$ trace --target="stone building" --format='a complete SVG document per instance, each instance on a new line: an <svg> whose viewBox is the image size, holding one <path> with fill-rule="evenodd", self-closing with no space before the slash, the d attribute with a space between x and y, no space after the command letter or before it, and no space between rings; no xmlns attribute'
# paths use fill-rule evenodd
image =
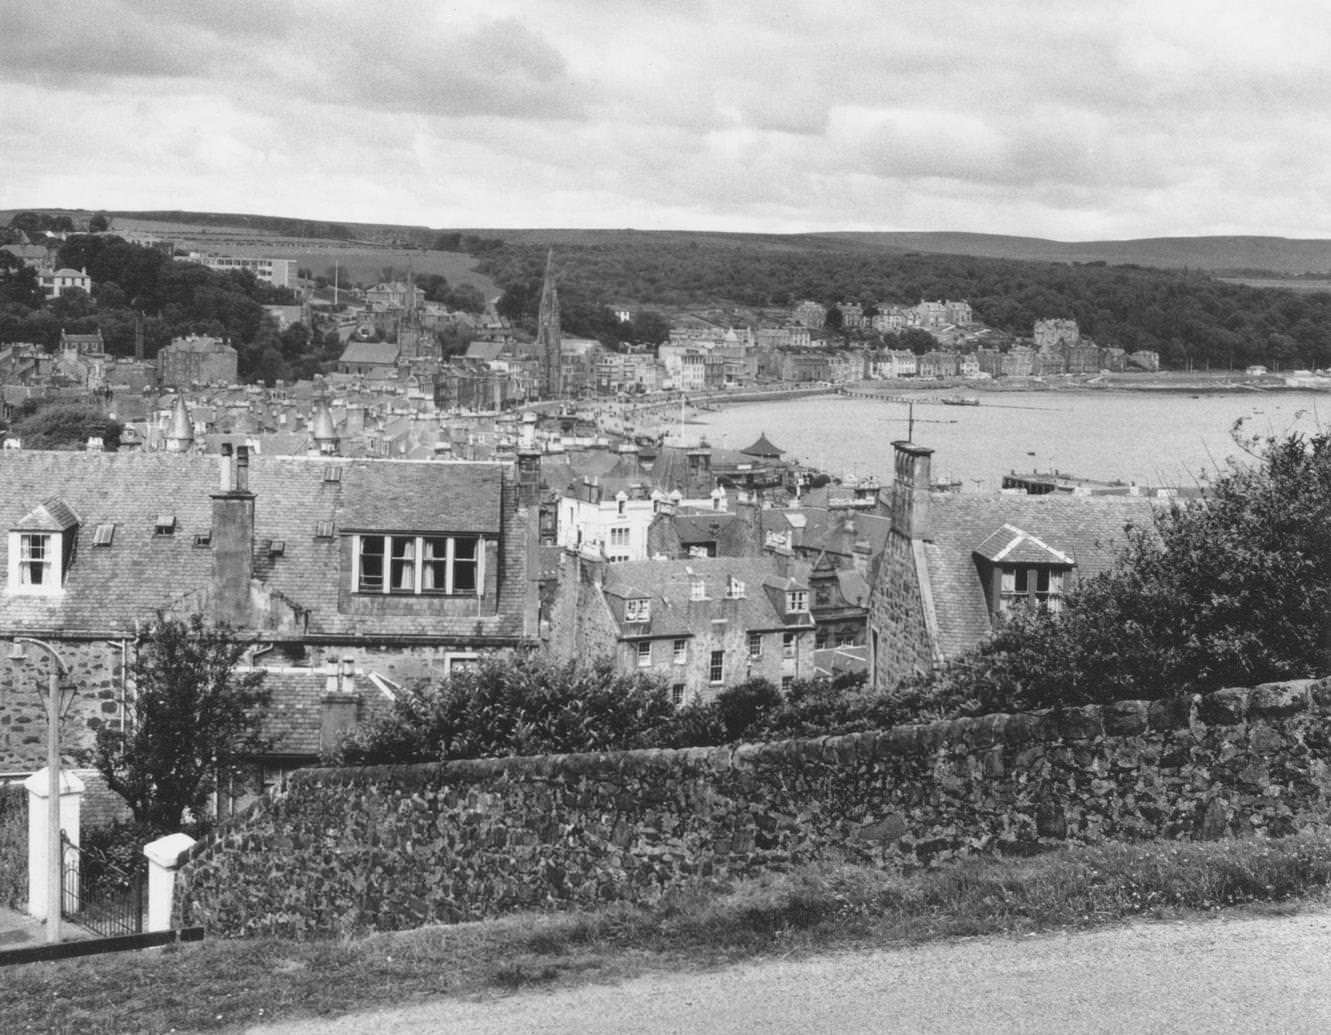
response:
<svg viewBox="0 0 1331 1035"><path fill-rule="evenodd" d="M158 381L163 387L186 389L193 384L209 384L213 383L234 384L237 380L238 356L235 349L216 337L191 335L187 337L173 339L172 343L158 353Z"/></svg>
<svg viewBox="0 0 1331 1035"><path fill-rule="evenodd" d="M997 617L1016 606L1033 606L1057 612L1063 597L1079 581L1109 567L1129 525L1144 526L1152 520L1152 501L1141 497L993 495L932 492L932 449L908 442L895 442L895 476L891 491L891 530L873 583L869 606L871 685L884 690L913 675L928 672L987 638Z"/></svg>
<svg viewBox="0 0 1331 1035"><path fill-rule="evenodd" d="M353 460L335 456L289 457L250 456L245 446L225 447L223 457L197 454L185 444L175 452L97 453L0 450L0 522L8 532L6 578L0 597L0 767L13 774L42 766L46 732L38 687L46 684L35 665L3 660L15 636L34 636L54 644L68 665L75 693L62 736L69 752L89 748L97 727L125 722L133 661L157 617L201 615L209 623L225 623L253 645L249 663L270 673L274 693L268 729L278 738L271 754L260 760L267 773L318 759L319 743L415 678L437 677L489 650L536 642L538 602L527 559L534 558L535 494L521 494L510 464Z"/></svg>
<svg viewBox="0 0 1331 1035"><path fill-rule="evenodd" d="M584 657L611 655L621 671L656 675L670 687L675 702L712 699L720 690L752 678L764 678L779 688L813 676L814 624L807 581L783 575L769 559L728 557L607 564L574 551L565 556L554 620L551 647L556 653Z"/></svg>

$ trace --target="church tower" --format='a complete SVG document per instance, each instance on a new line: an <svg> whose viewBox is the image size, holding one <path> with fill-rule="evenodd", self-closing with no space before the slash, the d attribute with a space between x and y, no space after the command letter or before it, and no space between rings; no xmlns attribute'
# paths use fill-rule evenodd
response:
<svg viewBox="0 0 1331 1035"><path fill-rule="evenodd" d="M562 387L560 315L553 268L553 248L548 255L538 315L538 324L536 344L541 364L541 396L547 400L561 397Z"/></svg>

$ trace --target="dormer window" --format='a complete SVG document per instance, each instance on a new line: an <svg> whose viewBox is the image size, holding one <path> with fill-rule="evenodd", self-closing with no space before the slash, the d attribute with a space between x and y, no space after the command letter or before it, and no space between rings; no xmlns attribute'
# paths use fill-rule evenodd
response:
<svg viewBox="0 0 1331 1035"><path fill-rule="evenodd" d="M57 594L61 591L69 566L73 559L75 540L79 521L70 509L59 499L49 499L25 516L9 534L9 556L8 587L11 592L35 595Z"/></svg>
<svg viewBox="0 0 1331 1035"><path fill-rule="evenodd" d="M1011 524L1004 524L984 540L975 552L985 586L987 601L993 615L1007 614L1024 607L1051 613L1061 612L1066 576L1075 568L1075 558Z"/></svg>
<svg viewBox="0 0 1331 1035"><path fill-rule="evenodd" d="M168 513L162 513L157 516L154 528L154 535L158 537L173 536L175 529L175 518L174 514Z"/></svg>
<svg viewBox="0 0 1331 1035"><path fill-rule="evenodd" d="M800 612L804 612L808 611L808 595L806 590L793 590L786 593L786 609L788 613Z"/></svg>
<svg viewBox="0 0 1331 1035"><path fill-rule="evenodd" d="M726 595L727 599L743 599L745 596L745 583L734 576L728 577Z"/></svg>
<svg viewBox="0 0 1331 1035"><path fill-rule="evenodd" d="M690 599L694 601L701 601L707 599L706 584L704 579L700 576L691 576L690 583Z"/></svg>
<svg viewBox="0 0 1331 1035"><path fill-rule="evenodd" d="M650 598L632 598L625 601L625 621L631 623L644 623L650 621Z"/></svg>

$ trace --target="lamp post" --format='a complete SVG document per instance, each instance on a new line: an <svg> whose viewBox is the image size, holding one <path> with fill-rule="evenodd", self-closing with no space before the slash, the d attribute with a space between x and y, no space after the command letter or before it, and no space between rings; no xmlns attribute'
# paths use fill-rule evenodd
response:
<svg viewBox="0 0 1331 1035"><path fill-rule="evenodd" d="M69 672L62 657L54 647L39 639L28 637L15 637L9 658L13 662L26 660L23 644L32 644L46 653L52 661L52 667L48 676L47 699L48 742L47 747L48 791L46 917L46 941L50 944L60 943L61 916L62 864L60 813L60 756L59 751L60 679Z"/></svg>

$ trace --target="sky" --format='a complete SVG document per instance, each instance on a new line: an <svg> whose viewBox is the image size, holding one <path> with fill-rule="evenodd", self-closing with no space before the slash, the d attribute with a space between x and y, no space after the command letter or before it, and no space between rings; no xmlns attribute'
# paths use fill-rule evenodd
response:
<svg viewBox="0 0 1331 1035"><path fill-rule="evenodd" d="M1227 234L1331 238L1331 6L1319 0L717 0L357 0L0 0L0 208L188 209L453 228L587 227L793 233L839 230L949 230L1083 240Z"/></svg>

